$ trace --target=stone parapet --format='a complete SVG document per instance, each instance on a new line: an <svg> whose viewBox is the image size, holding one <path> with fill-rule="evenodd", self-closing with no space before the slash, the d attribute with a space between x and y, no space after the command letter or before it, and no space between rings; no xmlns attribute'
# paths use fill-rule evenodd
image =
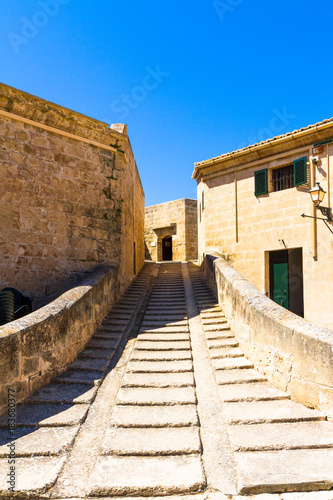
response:
<svg viewBox="0 0 333 500"><path fill-rule="evenodd" d="M215 293L246 356L252 360L256 368L268 378L276 387L289 393L294 400L310 407L319 409L333 415L333 331L309 322L280 306L264 295L216 253L205 254L202 268L207 280Z"/></svg>
<svg viewBox="0 0 333 500"><path fill-rule="evenodd" d="M8 402L8 394L15 395L16 404L21 401L46 384L55 376L64 371L67 365L72 362L83 348L116 301L119 295L118 266L109 264L97 267L80 285L67 291L54 301L27 316L0 327L0 369L1 373L0 404L0 413L6 409Z"/></svg>

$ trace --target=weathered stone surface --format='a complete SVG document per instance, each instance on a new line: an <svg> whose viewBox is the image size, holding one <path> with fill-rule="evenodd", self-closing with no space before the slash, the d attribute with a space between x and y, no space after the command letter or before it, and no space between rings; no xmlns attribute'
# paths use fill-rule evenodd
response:
<svg viewBox="0 0 333 500"><path fill-rule="evenodd" d="M16 426L53 426L76 425L83 422L84 419L88 410L88 405L84 404L75 404L71 405L67 404L26 404L17 407L16 416ZM7 428L7 416L5 415L0 418L0 427Z"/></svg>
<svg viewBox="0 0 333 500"><path fill-rule="evenodd" d="M106 359L108 360L112 358L114 354L114 349L102 348L98 348L92 347L94 348L90 348L86 347L80 354L80 359L88 358L99 359Z"/></svg>
<svg viewBox="0 0 333 500"><path fill-rule="evenodd" d="M15 490L19 491L26 494L39 493L45 492L54 484L61 469L67 457L34 457L32 458L18 458L15 463ZM0 459L0 494L3 493L8 494L7 474L9 473L9 465L7 459Z"/></svg>
<svg viewBox="0 0 333 500"><path fill-rule="evenodd" d="M57 382L62 383L71 383L84 384L89 386L92 384L99 385L102 377L102 373L101 372L74 370L67 370L53 380Z"/></svg>
<svg viewBox="0 0 333 500"><path fill-rule="evenodd" d="M145 351L150 350L154 351L157 350L175 351L180 350L190 350L190 342L178 341L175 342L174 340L170 341L151 341L143 340L141 335L135 347L136 350L141 350Z"/></svg>
<svg viewBox="0 0 333 500"><path fill-rule="evenodd" d="M234 358L243 357L243 351L238 347L219 347L221 348L215 347L217 348L211 348L210 350L210 354L212 359L227 358Z"/></svg>
<svg viewBox="0 0 333 500"><path fill-rule="evenodd" d="M214 359L212 360L212 364L215 370L227 370L236 369L249 368L253 368L253 363L246 358L244 357L236 357L228 358L230 357L226 358L222 358Z"/></svg>
<svg viewBox="0 0 333 500"><path fill-rule="evenodd" d="M198 428L194 427L189 427L179 428L175 427L173 428L151 428L147 429L127 428L118 428L120 429L110 428L107 432L103 443L102 450L103 454L116 455L172 455L198 453L202 450Z"/></svg>
<svg viewBox="0 0 333 500"><path fill-rule="evenodd" d="M51 455L57 455L60 453L68 450L73 442L79 428L78 426L70 426L66 427L46 427L37 429L29 428L18 428L14 433L14 437L10 435L9 431L2 431L0 439L0 457L8 457L10 452L8 444L14 442L15 444L15 455L18 457L33 455L37 456L40 455L46 456Z"/></svg>
<svg viewBox="0 0 333 500"><path fill-rule="evenodd" d="M157 333L143 332L138 335L138 342L142 340L143 341L166 341L177 342L189 340L189 334L188 332L178 333L162 333ZM178 345L177 343L176 346Z"/></svg>
<svg viewBox="0 0 333 500"><path fill-rule="evenodd" d="M109 363L109 360L99 359L86 358L80 359L80 358L71 363L68 367L68 369L78 370L93 371L101 371L101 372L105 371Z"/></svg>
<svg viewBox="0 0 333 500"><path fill-rule="evenodd" d="M289 491L310 491L316 489L331 489L333 486L332 472L333 468L333 449L311 449L309 450L292 450L238 453L236 457L237 458L239 473L239 491L243 494L259 493L264 491L268 492Z"/></svg>
<svg viewBox="0 0 333 500"><path fill-rule="evenodd" d="M195 405L161 406L118 406L117 404L109 424L124 427L174 427L194 425L198 425L198 418Z"/></svg>
<svg viewBox="0 0 333 500"><path fill-rule="evenodd" d="M229 432L232 445L237 450L248 451L263 450L303 448L318 448L333 447L333 423L322 421L315 421L313 422L281 423L260 425L240 425L230 426Z"/></svg>
<svg viewBox="0 0 333 500"><path fill-rule="evenodd" d="M129 362L128 367L128 371L133 372L182 372L193 371L192 363L190 360L186 360L160 361L150 361L134 360Z"/></svg>
<svg viewBox="0 0 333 500"><path fill-rule="evenodd" d="M219 370L215 372L215 374L218 384L231 384L249 382L257 382L266 381L265 377L255 370L251 369L242 369L238 370L237 369L233 370Z"/></svg>
<svg viewBox="0 0 333 500"><path fill-rule="evenodd" d="M85 385L75 384L62 384L52 383L42 389L41 389L30 398L29 398L28 402L59 403L90 403L96 395L97 390L97 386L93 386L89 388Z"/></svg>
<svg viewBox="0 0 333 500"><path fill-rule="evenodd" d="M277 389L271 385L266 383L240 383L238 384L227 384L219 386L219 395L222 401L228 402L237 401L265 400L274 399L288 399L291 397L286 393Z"/></svg>
<svg viewBox="0 0 333 500"><path fill-rule="evenodd" d="M314 410L310 410L301 405L288 400L272 400L268 401L258 401L244 402L224 403L224 413L227 421L231 423L242 422L270 422L308 420L324 419L323 418L320 413Z"/></svg>
<svg viewBox="0 0 333 500"><path fill-rule="evenodd" d="M191 372L169 373L166 372L162 373L126 373L126 374L123 380L122 387L161 387L174 387L193 386L194 382L193 373Z"/></svg>
<svg viewBox="0 0 333 500"><path fill-rule="evenodd" d="M204 488L205 484L205 478L203 472L200 458L195 456L169 457L112 457L106 456L99 459L93 472L90 479L90 495L106 496L106 494L117 495L143 495L185 493L193 491L198 491Z"/></svg>
<svg viewBox="0 0 333 500"><path fill-rule="evenodd" d="M118 404L125 405L123 404L140 405L171 405L196 404L196 397L194 388L190 387L149 388L145 387L143 388L122 388L119 393L118 398Z"/></svg>
<svg viewBox="0 0 333 500"><path fill-rule="evenodd" d="M134 350L131 360L152 360L156 361L163 360L167 361L180 360L192 360L192 355L190 350L146 350L148 351L142 350Z"/></svg>

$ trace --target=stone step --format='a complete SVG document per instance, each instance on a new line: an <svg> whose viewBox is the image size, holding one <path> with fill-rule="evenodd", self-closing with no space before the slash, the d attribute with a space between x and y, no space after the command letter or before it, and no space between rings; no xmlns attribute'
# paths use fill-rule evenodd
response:
<svg viewBox="0 0 333 500"><path fill-rule="evenodd" d="M198 427L175 427L173 428L109 428L106 433L103 441L102 452L105 455L121 455L152 456L173 455L201 453L201 445Z"/></svg>
<svg viewBox="0 0 333 500"><path fill-rule="evenodd" d="M287 449L328 448L333 448L333 423L325 421L305 421L307 422L287 423L240 425L230 426L229 431L229 436L234 450L239 451L255 451Z"/></svg>
<svg viewBox="0 0 333 500"><path fill-rule="evenodd" d="M105 359L109 360L110 359L114 356L115 350L113 349L103 348L99 348L94 346L90 348L86 347L79 355L79 359L91 358L98 359Z"/></svg>
<svg viewBox="0 0 333 500"><path fill-rule="evenodd" d="M185 320L179 320L179 321L167 319L162 320L156 319L158 320L147 320L145 319L142 323L141 327L143 328L141 329L148 329L153 328L153 329L162 327L187 327L189 321Z"/></svg>
<svg viewBox="0 0 333 500"><path fill-rule="evenodd" d="M97 338L94 336L88 343L86 346L88 348L94 348L101 349L99 348L106 349L115 349L119 343L120 341L120 337L116 338L108 339L102 338Z"/></svg>
<svg viewBox="0 0 333 500"><path fill-rule="evenodd" d="M220 385L218 389L220 398L221 400L226 402L249 401L255 400L262 401L273 399L290 399L290 395L284 392L277 389L271 385L267 383L262 383L246 383L232 384Z"/></svg>
<svg viewBox="0 0 333 500"><path fill-rule="evenodd" d="M183 325L185 326L179 325L181 326L162 326L158 328L156 327L152 327L142 328L139 333L153 332L160 333L164 332L165 333L185 333L189 332L189 330L188 326Z"/></svg>
<svg viewBox="0 0 333 500"><path fill-rule="evenodd" d="M58 384L53 382L38 391L25 402L28 403L78 403L91 403L95 396L98 388L95 384L90 387L80 384Z"/></svg>
<svg viewBox="0 0 333 500"><path fill-rule="evenodd" d="M152 350L134 350L132 354L131 360L156 361L163 360L167 361L178 360L192 360L192 354L190 350Z"/></svg>
<svg viewBox="0 0 333 500"><path fill-rule="evenodd" d="M214 347L214 343L209 341L221 340L224 339L234 339L234 340L238 346L238 343L233 333L230 329L225 329L227 330L219 331L215 331L206 333L206 337L208 342L208 346L210 347ZM216 346L218 347L220 343L216 342Z"/></svg>
<svg viewBox="0 0 333 500"><path fill-rule="evenodd" d="M128 372L148 373L149 372L168 372L172 373L181 372L189 372L193 371L193 366L191 360L162 361L148 361L134 360L129 362L127 368Z"/></svg>
<svg viewBox="0 0 333 500"><path fill-rule="evenodd" d="M205 333L212 332L220 331L220 332L228 330L230 330L230 327L227 322L223 324L217 324L203 325L203 326Z"/></svg>
<svg viewBox="0 0 333 500"><path fill-rule="evenodd" d="M222 358L212 359L212 365L215 370L227 370L240 369L253 368L253 363L247 359L243 356L244 357L240 357Z"/></svg>
<svg viewBox="0 0 333 500"><path fill-rule="evenodd" d="M206 482L200 458L196 456L188 456L163 457L121 457L103 456L99 458L90 479L90 487L89 496L122 495L141 495L145 496L161 494L163 495L179 494L202 490L205 486Z"/></svg>
<svg viewBox="0 0 333 500"><path fill-rule="evenodd" d="M149 427L165 427L170 428L174 427L195 426L199 425L199 423L196 406L192 404L187 405L163 406L124 406L116 405L110 420L110 425L118 427L138 427L142 428Z"/></svg>
<svg viewBox="0 0 333 500"><path fill-rule="evenodd" d="M176 343L186 341L190 339L189 333L183 332L185 333L162 333L155 332L151 333L140 333L138 336L138 342L140 341L144 342L149 341L164 342L174 342Z"/></svg>
<svg viewBox="0 0 333 500"><path fill-rule="evenodd" d="M229 337L222 337L211 339L212 338L207 339L207 342L210 352L215 350L213 349L227 349L234 348L239 346L239 344L237 340L231 332Z"/></svg>
<svg viewBox="0 0 333 500"><path fill-rule="evenodd" d="M227 324L227 320L224 318L216 318L206 319L202 318L202 323L204 326L205 327L207 325L223 325Z"/></svg>
<svg viewBox="0 0 333 500"><path fill-rule="evenodd" d="M191 346L190 341L152 341L142 340L140 336L136 344L135 349L138 350L145 350L143 351L152 350L166 350L164 351L190 350Z"/></svg>
<svg viewBox="0 0 333 500"><path fill-rule="evenodd" d="M275 451L253 452L236 453L237 466L239 474L238 487L240 494L245 495L269 492L270 493L290 491L309 491L333 488L333 449L327 449L291 450Z"/></svg>
<svg viewBox="0 0 333 500"><path fill-rule="evenodd" d="M236 358L244 356L243 351L238 347L222 347L218 348L214 348L210 349L210 354L212 359L229 358Z"/></svg>
<svg viewBox="0 0 333 500"><path fill-rule="evenodd" d="M145 387L141 388L121 388L118 395L117 404L122 405L181 405L196 404L197 401L195 392L193 387L184 387L150 388Z"/></svg>
<svg viewBox="0 0 333 500"><path fill-rule="evenodd" d="M257 382L268 381L265 377L255 370L251 369L242 369L238 370L237 369L233 370L220 370L215 372L215 376L218 384L234 384L248 382Z"/></svg>
<svg viewBox="0 0 333 500"><path fill-rule="evenodd" d="M22 405L19 405L16 410L16 427L29 427L62 426L70 426L77 425L83 422L86 416L89 406L88 404L26 404ZM0 417L0 428L8 429L7 415Z"/></svg>
<svg viewBox="0 0 333 500"><path fill-rule="evenodd" d="M194 386L194 378L192 372L186 372L182 373L126 373L122 383L122 387L179 387Z"/></svg>
<svg viewBox="0 0 333 500"><path fill-rule="evenodd" d="M74 370L67 369L67 370L53 380L56 382L61 383L68 383L73 384L71 383L84 384L90 386L93 384L98 386L101 382L102 376L101 372L88 371Z"/></svg>
<svg viewBox="0 0 333 500"><path fill-rule="evenodd" d="M235 425L239 423L259 423L290 422L320 420L325 420L325 417L320 413L314 410L311 410L301 405L290 400L271 400L267 401L236 402L228 403L224 403L224 415L228 423Z"/></svg>
<svg viewBox="0 0 333 500"><path fill-rule="evenodd" d="M79 426L68 426L64 427L44 427L36 429L29 427L22 427L15 430L15 457L23 457L32 455L37 456L41 456L58 455L69 450L79 429ZM10 451L8 444L14 440L9 430L2 430L0 440L0 458L9 457Z"/></svg>
<svg viewBox="0 0 333 500"><path fill-rule="evenodd" d="M107 368L109 364L109 360L101 359L96 359L87 358L83 359L77 359L69 365L68 364L68 369L80 370L93 371L99 371L104 372Z"/></svg>

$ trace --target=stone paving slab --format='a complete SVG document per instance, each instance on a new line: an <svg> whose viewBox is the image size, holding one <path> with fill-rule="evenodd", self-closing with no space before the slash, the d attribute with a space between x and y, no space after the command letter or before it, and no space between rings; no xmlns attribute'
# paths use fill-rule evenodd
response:
<svg viewBox="0 0 333 500"><path fill-rule="evenodd" d="M239 476L239 480L238 487L241 494L259 493L264 491L269 492L280 492L284 490L295 491L310 491L314 489L328 489L333 488L333 449L290 450L236 453L236 459L238 464Z"/></svg>
<svg viewBox="0 0 333 500"><path fill-rule="evenodd" d="M91 341L85 346L88 348L96 348L111 349L115 349L119 343L120 339L121 338L110 338L112 339L99 338L93 337Z"/></svg>
<svg viewBox="0 0 333 500"><path fill-rule="evenodd" d="M157 342L162 341L175 342L186 341L190 339L190 337L189 332L178 333L154 332L150 333L146 332L148 333L140 333L138 336L138 341L152 341Z"/></svg>
<svg viewBox="0 0 333 500"><path fill-rule="evenodd" d="M67 457L63 456L61 457L44 457L22 458L17 458L15 461L15 489L27 495L27 497L35 493L44 493L54 484L61 469ZM7 475L9 471L8 459L0 459L0 495L2 491L8 494Z"/></svg>
<svg viewBox="0 0 333 500"><path fill-rule="evenodd" d="M135 350L132 355L131 361L138 360L151 361L149 360L157 361L161 360L165 361L180 360L192 360L192 355L190 350L182 350L177 350Z"/></svg>
<svg viewBox="0 0 333 500"><path fill-rule="evenodd" d="M101 371L101 372L105 371L109 363L109 360L99 359L90 359L92 358L85 359L87 358L81 359L79 358L73 362L69 365L68 366L69 369L81 370L94 371Z"/></svg>
<svg viewBox="0 0 333 500"><path fill-rule="evenodd" d="M86 358L101 359L106 359L108 360L112 358L114 354L114 349L102 348L97 348L93 347L91 348L85 348L80 354L80 359Z"/></svg>
<svg viewBox="0 0 333 500"><path fill-rule="evenodd" d="M223 384L251 382L258 382L267 380L265 377L255 370L251 369L238 369L240 370L234 369L236 370L220 370L215 372L216 379L218 384Z"/></svg>
<svg viewBox="0 0 333 500"><path fill-rule="evenodd" d="M175 372L182 372L193 371L192 361L188 360L162 361L149 361L133 360L128 363L128 371L131 372Z"/></svg>
<svg viewBox="0 0 333 500"><path fill-rule="evenodd" d="M231 403L224 403L224 414L227 421L232 424L240 422L244 423L249 422L267 422L313 420L317 419L321 420L325 418L317 411L308 409L302 405L289 400L271 400L269 401L235 402Z"/></svg>
<svg viewBox="0 0 333 500"><path fill-rule="evenodd" d="M213 368L216 370L226 370L235 369L254 368L253 363L246 358L244 357L225 357L223 358L214 358L212 361Z"/></svg>
<svg viewBox="0 0 333 500"><path fill-rule="evenodd" d="M163 350L167 351L168 350L172 351L183 350L191 350L191 345L189 341L164 341L166 340L160 341L161 340L154 341L150 341L143 339L140 337L136 344L135 349L138 350L145 350L143 351L152 350Z"/></svg>
<svg viewBox="0 0 333 500"><path fill-rule="evenodd" d="M102 376L101 372L87 371L76 370L72 370L68 369L60 375L54 379L55 382L64 383L73 383L84 384L90 386L93 384L95 385L99 385L101 380Z"/></svg>
<svg viewBox="0 0 333 500"><path fill-rule="evenodd" d="M173 427L199 425L197 411L195 405L163 406L137 406L133 407L129 406L121 406L117 405L111 417L110 424L111 426L128 427Z"/></svg>
<svg viewBox="0 0 333 500"><path fill-rule="evenodd" d="M94 495L105 496L106 494L119 495L137 495L185 493L193 491L197 491L204 488L206 484L205 478L203 472L200 458L196 456L152 457L116 457L104 456L100 457L90 478L90 495Z"/></svg>
<svg viewBox="0 0 333 500"><path fill-rule="evenodd" d="M89 406L85 404L75 404L71 405L65 404L31 404L27 405L19 405L16 410L16 426L55 426L76 425L82 423L86 416ZM7 416L5 415L0 418L0 427L7 428Z"/></svg>
<svg viewBox="0 0 333 500"><path fill-rule="evenodd" d="M15 442L15 453L16 457L28 456L31 455L40 456L57 455L69 449L73 442L79 428L78 426L70 426L66 427L47 427L35 429L31 428L19 428L15 430L14 437L10 435L9 431L5 431L1 432L0 443L0 458L8 457L10 452L9 443Z"/></svg>
<svg viewBox="0 0 333 500"><path fill-rule="evenodd" d="M148 387L173 387L194 386L194 378L192 372L174 373L169 373L126 373L123 380L122 387L141 387L139 386Z"/></svg>
<svg viewBox="0 0 333 500"><path fill-rule="evenodd" d="M58 384L54 382L38 391L25 402L28 403L32 402L55 403L91 403L95 396L98 388L97 386L93 385L89 388L85 385L81 384Z"/></svg>
<svg viewBox="0 0 333 500"><path fill-rule="evenodd" d="M290 396L286 393L277 389L273 386L267 383L262 383L254 383L228 384L219 386L219 395L221 400L227 402L260 400L279 399L290 399Z"/></svg>
<svg viewBox="0 0 333 500"><path fill-rule="evenodd" d="M102 450L102 454L123 455L171 455L200 453L201 447L199 432L198 428L194 427L175 428L148 428L144 429L140 428L110 428L105 435Z"/></svg>
<svg viewBox="0 0 333 500"><path fill-rule="evenodd" d="M247 451L282 449L313 448L333 447L333 424L325 421L314 421L310 422L286 423L244 425L230 426L229 432L232 445L236 450Z"/></svg>
<svg viewBox="0 0 333 500"><path fill-rule="evenodd" d="M194 387L150 388L145 387L143 388L121 388L118 395L118 404L122 405L126 404L135 405L175 405L194 404L197 402Z"/></svg>

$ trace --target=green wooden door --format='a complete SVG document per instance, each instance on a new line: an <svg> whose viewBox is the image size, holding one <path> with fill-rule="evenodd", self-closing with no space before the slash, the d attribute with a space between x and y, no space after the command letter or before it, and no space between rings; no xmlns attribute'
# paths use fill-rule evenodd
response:
<svg viewBox="0 0 333 500"><path fill-rule="evenodd" d="M289 309L289 289L288 266L288 262L283 262L281 263L273 263L273 277L274 281L273 300L280 305L288 309Z"/></svg>

